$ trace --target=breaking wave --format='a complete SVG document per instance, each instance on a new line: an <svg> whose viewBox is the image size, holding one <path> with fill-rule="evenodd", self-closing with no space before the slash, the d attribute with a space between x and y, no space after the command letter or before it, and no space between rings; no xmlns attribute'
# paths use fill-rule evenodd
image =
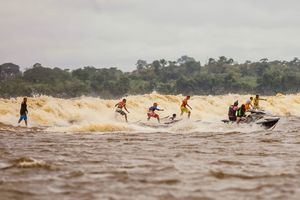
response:
<svg viewBox="0 0 300 200"><path fill-rule="evenodd" d="M162 95L155 93L143 95L131 96L127 96L127 107L130 112L128 115L129 123L125 123L123 118L115 113L114 106L119 100L105 100L100 98L88 97L83 97L71 99L63 99L46 96L42 96L28 99L29 121L31 127L36 127L43 128L48 131L71 132L110 132L151 131L154 127L145 127L136 122L146 122L146 113L148 108L155 102L159 103L159 107L165 110L159 113L161 117L169 116L174 113L180 115L180 106L181 102L184 97L181 95ZM246 101L251 95L241 95L229 94L221 96L192 96L189 103L193 107L191 120L186 120L186 115L181 122L167 129L172 132L191 131L218 131L218 128L224 130L225 126L221 126L220 120L226 118L228 106L237 99L241 103ZM277 94L279 95L265 97L268 101L261 101L261 106L266 110L274 115L287 116L300 116L300 94L288 95ZM0 99L0 122L6 125L17 126L17 122L19 115L20 104L22 100L22 96L18 98L4 99ZM149 122L155 126L158 123L154 120ZM214 126L217 121L220 126Z"/></svg>

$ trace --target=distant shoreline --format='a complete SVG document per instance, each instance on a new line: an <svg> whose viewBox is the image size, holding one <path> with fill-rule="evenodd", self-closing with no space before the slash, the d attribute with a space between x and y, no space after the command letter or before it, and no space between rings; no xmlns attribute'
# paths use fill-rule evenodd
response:
<svg viewBox="0 0 300 200"><path fill-rule="evenodd" d="M224 95L229 93L246 94L277 95L277 93L290 94L296 94L300 92L300 61L297 57L290 61L268 61L268 59L263 59L255 62L247 61L243 63L237 63L233 59L222 56L217 59L210 58L205 65L188 56L183 56L175 61L169 61L162 59L149 63L143 60L138 60L136 64L136 69L131 72L124 72L116 68L97 68L90 66L73 70L45 67L38 63L35 64L30 68L21 73L19 66L12 63L7 63L0 65L0 96L4 98L23 96L27 96L46 95L55 97L66 98L85 96L101 97L106 99L113 98L118 98L128 95L148 94L155 90L161 94L167 94L174 95L178 94L189 95Z"/></svg>

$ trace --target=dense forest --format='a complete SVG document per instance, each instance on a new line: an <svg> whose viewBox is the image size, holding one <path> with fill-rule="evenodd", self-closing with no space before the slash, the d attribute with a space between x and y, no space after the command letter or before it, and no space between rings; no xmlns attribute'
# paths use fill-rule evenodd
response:
<svg viewBox="0 0 300 200"><path fill-rule="evenodd" d="M38 63L27 69L23 72L20 71L19 66L12 63L7 63L0 65L0 97L4 98L20 96L49 95L56 97L75 97L83 95L94 96L99 96L103 98L115 98L131 94L141 94L150 93L156 91L162 94L219 95L219 94L236 93L242 94L247 93L258 93L268 95L279 93L298 93L300 90L300 61L297 57L290 61L268 61L268 59L262 59L256 62L247 61L244 63L237 63L233 59L222 56L217 59L210 58L205 65L201 65L200 62L189 56L183 56L176 61L168 61L164 59L156 60L150 63L143 60L138 60L136 64L136 69L131 72L123 72L116 68L97 68L89 66L74 70L46 67Z"/></svg>

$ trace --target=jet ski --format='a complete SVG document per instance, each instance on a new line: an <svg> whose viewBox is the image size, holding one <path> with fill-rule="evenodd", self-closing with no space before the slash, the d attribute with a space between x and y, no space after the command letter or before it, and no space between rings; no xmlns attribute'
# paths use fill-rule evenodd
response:
<svg viewBox="0 0 300 200"><path fill-rule="evenodd" d="M271 129L275 127L280 119L281 118L278 117L274 118L265 118L260 121L258 121L255 123L263 126L263 127L267 129Z"/></svg>
<svg viewBox="0 0 300 200"><path fill-rule="evenodd" d="M271 129L275 127L279 121L281 119L278 117L274 117L268 116L266 112L258 110L251 110L248 112L252 113L245 117L245 120L240 122L240 123L253 124L253 123L261 126L266 129ZM227 123L236 123L228 120L227 120L222 120L222 122Z"/></svg>
<svg viewBox="0 0 300 200"><path fill-rule="evenodd" d="M267 113L263 111L265 110L254 110L252 109L247 112L250 112L251 114L262 115L266 115Z"/></svg>

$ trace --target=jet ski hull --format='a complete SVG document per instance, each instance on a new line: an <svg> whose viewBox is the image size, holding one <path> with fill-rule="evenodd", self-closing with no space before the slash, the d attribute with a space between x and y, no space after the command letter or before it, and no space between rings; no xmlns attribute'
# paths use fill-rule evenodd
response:
<svg viewBox="0 0 300 200"><path fill-rule="evenodd" d="M254 123L260 125L264 128L266 129L270 129L276 126L280 119L281 118L274 118L272 119L263 119L262 121L254 122L256 121L246 122L240 122L243 123L252 124ZM223 123L235 123L237 122L233 122L228 120L222 120Z"/></svg>
<svg viewBox="0 0 300 200"><path fill-rule="evenodd" d="M256 122L256 124L260 124L261 125L267 129L269 129L275 127L278 122L279 122L280 118L276 118L272 119L265 119L265 120L260 122Z"/></svg>

